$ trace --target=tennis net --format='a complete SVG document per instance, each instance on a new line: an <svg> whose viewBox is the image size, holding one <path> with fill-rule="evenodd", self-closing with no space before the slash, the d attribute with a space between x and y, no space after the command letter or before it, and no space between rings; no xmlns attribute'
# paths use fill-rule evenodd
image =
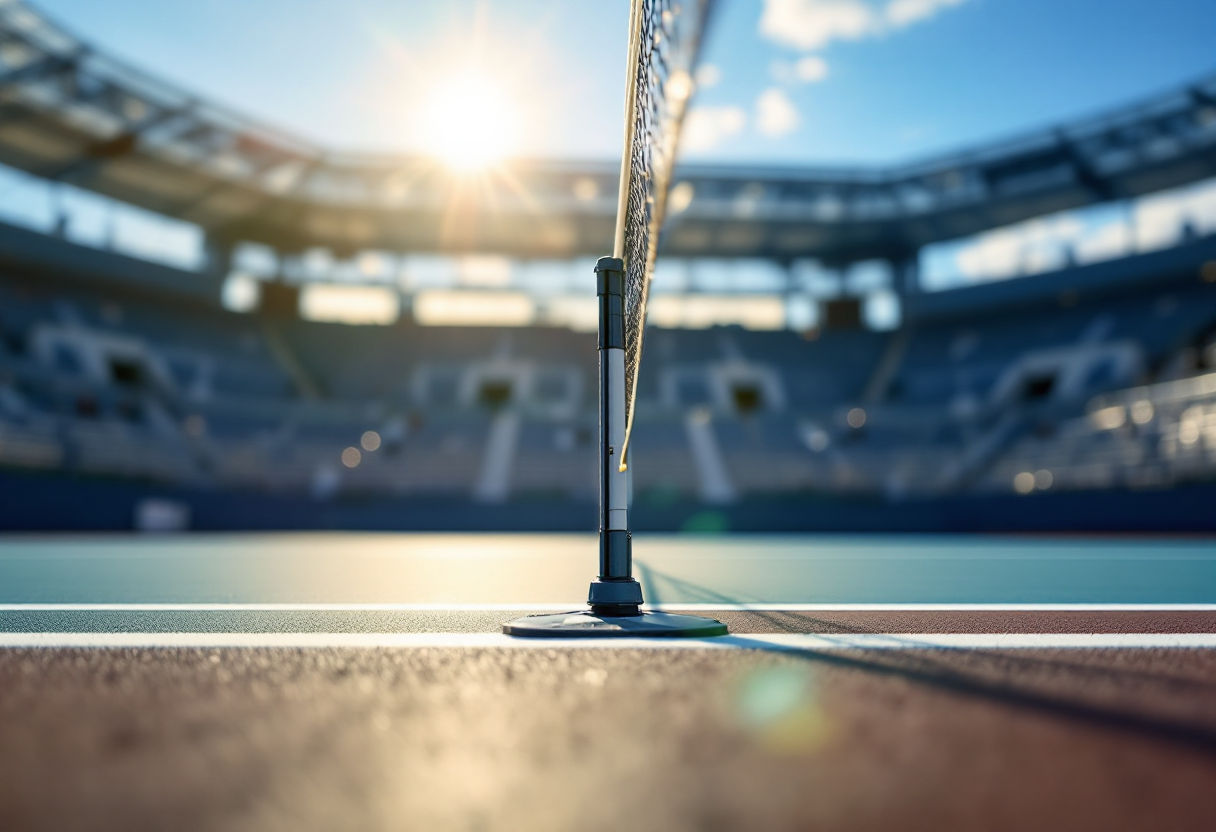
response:
<svg viewBox="0 0 1216 832"><path fill-rule="evenodd" d="M638 372L642 354L647 302L684 115L694 89L694 71L712 0L632 0L625 117L625 138L614 250L614 256L625 261L625 388L626 432L620 458L620 470L624 472L634 419Z"/></svg>

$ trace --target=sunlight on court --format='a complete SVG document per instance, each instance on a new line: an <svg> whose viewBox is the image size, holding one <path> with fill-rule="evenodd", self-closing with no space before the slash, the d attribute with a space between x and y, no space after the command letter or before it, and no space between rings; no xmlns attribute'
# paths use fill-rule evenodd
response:
<svg viewBox="0 0 1216 832"><path fill-rule="evenodd" d="M469 172L482 170L502 160L516 149L518 134L517 108L505 91L492 81L473 72L467 72L449 77L430 96L424 115L428 149L456 171Z"/></svg>

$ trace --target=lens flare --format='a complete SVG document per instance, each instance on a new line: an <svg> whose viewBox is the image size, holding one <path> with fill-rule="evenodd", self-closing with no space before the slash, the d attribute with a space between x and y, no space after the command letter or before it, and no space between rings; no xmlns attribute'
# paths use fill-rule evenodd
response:
<svg viewBox="0 0 1216 832"><path fill-rule="evenodd" d="M735 692L734 713L737 722L766 750L777 755L801 755L814 753L828 740L831 731L827 716L817 701L815 681L808 668L793 665L754 669L738 680Z"/></svg>
<svg viewBox="0 0 1216 832"><path fill-rule="evenodd" d="M427 149L455 171L472 172L482 170L502 160L515 150L518 125L517 108L503 89L489 79L473 72L452 75L434 91L427 103L424 115Z"/></svg>

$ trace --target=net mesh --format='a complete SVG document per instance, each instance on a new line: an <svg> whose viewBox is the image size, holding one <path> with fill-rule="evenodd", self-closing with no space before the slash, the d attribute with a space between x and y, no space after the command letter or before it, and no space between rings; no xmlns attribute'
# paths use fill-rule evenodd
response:
<svg viewBox="0 0 1216 832"><path fill-rule="evenodd" d="M712 0L633 0L631 10L630 72L626 100L626 154L622 174L623 210L619 217L615 255L625 259L626 437L620 458L624 469L633 426L638 374L642 353L647 302L684 114L693 91L693 72Z"/></svg>

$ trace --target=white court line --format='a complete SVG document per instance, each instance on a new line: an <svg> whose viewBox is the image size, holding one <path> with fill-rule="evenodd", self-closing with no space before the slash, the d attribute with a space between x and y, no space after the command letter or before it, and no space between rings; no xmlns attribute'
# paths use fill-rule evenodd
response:
<svg viewBox="0 0 1216 832"><path fill-rule="evenodd" d="M0 603L0 612L38 611L43 612L176 612L242 612L247 611L280 612L549 612L585 608L585 602L561 603L466 603L110 603ZM1216 612L1216 604L1210 603L1037 603L897 603L893 604L839 603L675 603L645 606L644 609L675 611L714 611L735 612L758 611L819 612L863 611L868 612L925 612L948 611L966 612L1067 611L1098 612Z"/></svg>
<svg viewBox="0 0 1216 832"><path fill-rule="evenodd" d="M61 603L0 603L0 612L17 611L141 612L148 611L161 612L241 612L250 611L273 612L470 612L547 612L578 609L587 606L582 602L544 604L530 603L509 604L489 603L284 603Z"/></svg>
<svg viewBox="0 0 1216 832"><path fill-rule="evenodd" d="M1198 603L1185 604L1155 603L922 603L869 604L855 603L831 604L800 604L759 603L722 605L710 604L691 604L661 605L657 608L667 610L698 611L792 611L796 612L871 611L878 612L925 611L1077 611L1094 612L1117 611L1142 611L1181 612L1185 611L1216 612L1216 604Z"/></svg>
<svg viewBox="0 0 1216 832"><path fill-rule="evenodd" d="M779 634L735 635L704 639L587 638L562 639L514 637L490 633L123 633L0 633L0 648L483 648L550 649L555 647L593 649L760 649L780 651L902 650L917 649L977 649L1000 650L1043 649L1216 649L1216 633L1180 634Z"/></svg>

